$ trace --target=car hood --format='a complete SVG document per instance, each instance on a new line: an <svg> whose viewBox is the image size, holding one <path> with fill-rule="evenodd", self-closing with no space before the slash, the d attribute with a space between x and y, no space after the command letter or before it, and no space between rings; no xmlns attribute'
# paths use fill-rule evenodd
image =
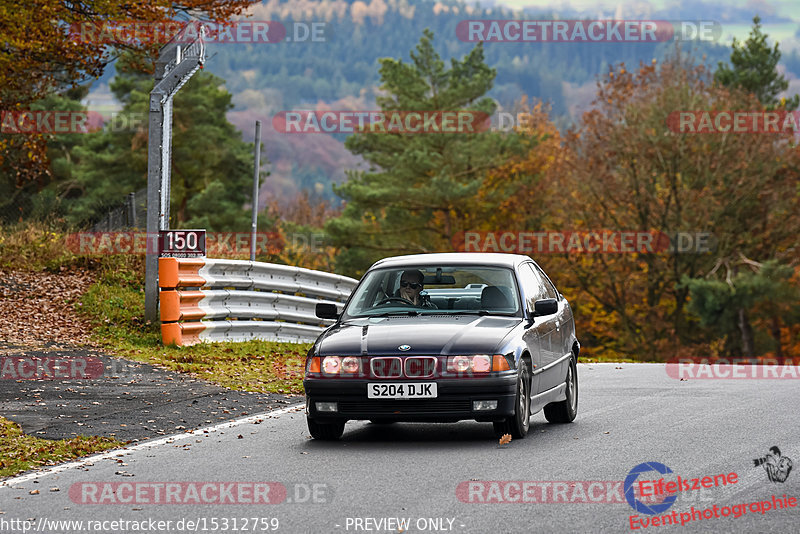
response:
<svg viewBox="0 0 800 534"><path fill-rule="evenodd" d="M315 348L318 355L343 355L376 354L386 355L491 354L498 350L502 342L516 326L521 324L522 319L518 317L506 317L463 315L447 316L424 316L351 319L332 326L318 340ZM411 348L403 352L398 347L407 345Z"/></svg>

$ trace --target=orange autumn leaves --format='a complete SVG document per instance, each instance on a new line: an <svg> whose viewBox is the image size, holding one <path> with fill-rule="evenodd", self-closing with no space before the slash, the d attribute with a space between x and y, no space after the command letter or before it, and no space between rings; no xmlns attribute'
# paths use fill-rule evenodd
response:
<svg viewBox="0 0 800 534"><path fill-rule="evenodd" d="M598 230L680 232L710 232L715 238L715 249L708 253L658 254L533 254L572 303L581 342L587 355L665 360L677 355L708 354L715 337L698 326L698 321L686 310L690 295L681 278L714 276L714 266L720 262L736 263L742 257L762 262L772 259L795 265L800 261L796 245L800 222L798 195L798 151L789 138L763 135L684 135L667 128L666 117L676 110L761 109L753 96L714 85L706 67L689 64L687 57L676 55L662 64L645 64L631 71L622 64L599 81L594 107L571 129L561 136L540 105L520 104L532 117L521 130L538 141L527 154L491 172L480 199L491 207L479 230L554 231ZM753 317L754 325L782 331L783 354L792 357L800 345L797 330L785 316L778 325L766 324L766 318Z"/></svg>
<svg viewBox="0 0 800 534"><path fill-rule="evenodd" d="M56 0L27 0L23 2L8 2L0 4L0 26L2 30L3 52L0 56L0 109L6 111L30 109L30 105L55 91L62 91L86 80L99 77L109 62L122 50L134 52L138 58L138 66L145 71L152 69L152 62L163 43L150 42L136 43L132 41L117 44L115 50L110 50L104 42L77 39L70 33L70 26L85 23L100 24L104 22L133 21L144 24L169 20L187 13L204 16L212 20L224 20L239 14L256 0L153 0L146 2L125 2L118 0L105 0L93 2L64 2ZM46 136L39 134L28 136L4 136L0 141L0 168L16 177L18 186L33 180L41 180L50 174L49 163L46 153Z"/></svg>

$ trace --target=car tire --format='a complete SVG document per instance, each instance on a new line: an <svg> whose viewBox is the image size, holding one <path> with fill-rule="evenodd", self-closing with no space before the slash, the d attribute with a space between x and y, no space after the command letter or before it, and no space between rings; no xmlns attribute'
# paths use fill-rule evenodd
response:
<svg viewBox="0 0 800 534"><path fill-rule="evenodd" d="M494 431L497 437L501 437L506 434L510 434L515 439L522 439L527 435L530 424L530 393L531 377L528 365L523 359L520 363L520 372L518 373L517 390L515 398L515 409L513 415L502 421L497 421L493 422Z"/></svg>
<svg viewBox="0 0 800 534"><path fill-rule="evenodd" d="M544 407L544 414L548 422L553 423L571 423L575 418L577 414L578 392L578 385L577 370L575 358L571 358L565 382L566 386L566 394L567 398L563 401L549 404Z"/></svg>
<svg viewBox="0 0 800 534"><path fill-rule="evenodd" d="M315 439L324 440L326 441L337 440L342 436L345 425L344 421L340 422L324 423L319 422L311 418L307 418L307 423L310 434Z"/></svg>

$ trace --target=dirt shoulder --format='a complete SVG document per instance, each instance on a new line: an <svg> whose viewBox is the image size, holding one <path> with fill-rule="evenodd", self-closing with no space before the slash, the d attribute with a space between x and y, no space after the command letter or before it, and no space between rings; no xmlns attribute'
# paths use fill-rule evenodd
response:
<svg viewBox="0 0 800 534"><path fill-rule="evenodd" d="M199 427L278 408L301 400L300 396L232 391L190 376L111 356L86 348L50 350L31 350L13 355L15 359L29 358L33 361L48 358L76 359L89 358L103 362L104 372L101 377L75 380L0 380L0 412L5 417L20 424L26 434L49 439L64 439L82 435L92 435L112 437L122 441L136 441L195 429Z"/></svg>

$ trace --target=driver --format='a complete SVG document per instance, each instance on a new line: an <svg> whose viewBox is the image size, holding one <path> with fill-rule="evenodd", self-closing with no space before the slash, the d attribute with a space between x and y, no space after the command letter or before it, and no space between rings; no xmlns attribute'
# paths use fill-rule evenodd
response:
<svg viewBox="0 0 800 534"><path fill-rule="evenodd" d="M423 287L424 276L422 272L418 270L407 270L402 273L400 281L399 296L411 302L415 305L425 308L433 309L437 309L437 306L430 302L429 298L425 295L421 294Z"/></svg>

